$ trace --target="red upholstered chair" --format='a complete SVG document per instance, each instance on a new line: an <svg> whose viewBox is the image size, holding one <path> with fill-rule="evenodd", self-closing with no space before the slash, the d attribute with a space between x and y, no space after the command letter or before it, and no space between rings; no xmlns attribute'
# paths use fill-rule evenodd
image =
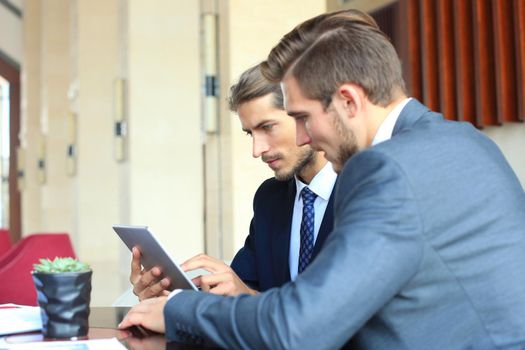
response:
<svg viewBox="0 0 525 350"><path fill-rule="evenodd" d="M12 245L11 242L9 232L7 229L0 228L0 259L4 253L10 249Z"/></svg>
<svg viewBox="0 0 525 350"><path fill-rule="evenodd" d="M0 257L0 304L5 303L13 303L25 305L37 305L36 293L31 274L33 268L33 264L38 262L39 258L72 257L76 257L70 240L68 234L64 233L52 234L46 233L44 234L33 234L25 237L16 244L8 251Z"/></svg>

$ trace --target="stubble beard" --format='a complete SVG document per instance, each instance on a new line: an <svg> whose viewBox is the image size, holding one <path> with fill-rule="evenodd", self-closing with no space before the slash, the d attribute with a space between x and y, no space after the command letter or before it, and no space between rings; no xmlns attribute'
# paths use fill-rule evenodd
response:
<svg viewBox="0 0 525 350"><path fill-rule="evenodd" d="M353 156L359 152L357 141L355 134L351 129L345 127L340 119L340 117L337 113L333 113L333 124L335 128L336 133L340 136L341 141L333 166L335 172L340 173L344 166L347 161Z"/></svg>
<svg viewBox="0 0 525 350"><path fill-rule="evenodd" d="M304 146L305 148L300 151L299 158L295 165L290 171L281 173L275 172L275 178L280 181L287 181L293 178L295 174L299 174L309 167L313 165L315 158L315 151L309 146Z"/></svg>

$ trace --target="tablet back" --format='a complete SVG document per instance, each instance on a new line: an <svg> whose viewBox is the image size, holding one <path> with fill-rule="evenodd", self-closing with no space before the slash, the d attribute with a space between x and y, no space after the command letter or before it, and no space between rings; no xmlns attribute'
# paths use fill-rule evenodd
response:
<svg viewBox="0 0 525 350"><path fill-rule="evenodd" d="M162 246L151 231L147 226L134 226L114 225L113 228L118 235L130 250L135 246L139 248L142 254L141 262L145 269L149 270L155 266L160 266L164 276L169 278L171 282L169 289L189 289L198 290L197 288L180 268L178 264L173 261L167 252Z"/></svg>

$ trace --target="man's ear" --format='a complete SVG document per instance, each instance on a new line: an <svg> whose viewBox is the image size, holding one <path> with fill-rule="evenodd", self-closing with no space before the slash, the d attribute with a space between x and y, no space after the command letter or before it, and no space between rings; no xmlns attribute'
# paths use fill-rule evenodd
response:
<svg viewBox="0 0 525 350"><path fill-rule="evenodd" d="M363 98L364 96L362 88L355 84L346 83L340 86L337 90L337 96L340 100L342 102L342 106L346 114L350 117L354 117L362 109L363 105Z"/></svg>

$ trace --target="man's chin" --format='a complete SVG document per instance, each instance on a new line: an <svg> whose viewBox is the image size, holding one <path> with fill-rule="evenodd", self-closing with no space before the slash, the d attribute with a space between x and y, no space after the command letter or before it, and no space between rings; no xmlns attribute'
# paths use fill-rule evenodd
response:
<svg viewBox="0 0 525 350"><path fill-rule="evenodd" d="M290 171L286 172L287 171L275 171L274 174L275 178L279 181L286 181L292 179L294 175L294 173Z"/></svg>

